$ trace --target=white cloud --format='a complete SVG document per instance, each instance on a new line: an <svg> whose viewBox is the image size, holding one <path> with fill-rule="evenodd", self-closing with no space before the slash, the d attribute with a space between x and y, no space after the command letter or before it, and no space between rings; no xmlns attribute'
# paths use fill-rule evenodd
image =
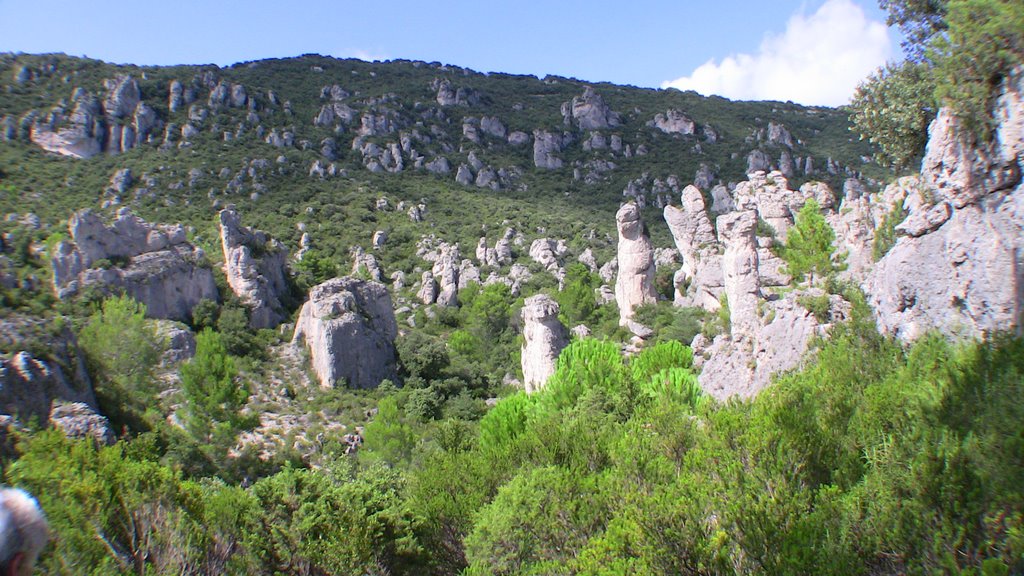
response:
<svg viewBox="0 0 1024 576"><path fill-rule="evenodd" d="M361 49L347 49L336 52L335 56L341 58L354 58L368 62L383 61L390 59L387 54Z"/></svg>
<svg viewBox="0 0 1024 576"><path fill-rule="evenodd" d="M730 55L718 63L713 59L700 66L691 75L662 83L662 87L696 91L708 95L714 94L734 99L792 101L809 105L839 106L848 102L859 81L885 62L891 55L892 44L885 23L868 20L861 8L849 0L829 0L810 16L799 13L791 16L782 35L767 34L760 45L758 53Z"/></svg>

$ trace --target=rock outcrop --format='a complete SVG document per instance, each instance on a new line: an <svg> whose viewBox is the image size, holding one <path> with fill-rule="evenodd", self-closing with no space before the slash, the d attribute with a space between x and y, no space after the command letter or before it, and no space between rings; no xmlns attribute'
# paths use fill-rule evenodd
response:
<svg viewBox="0 0 1024 576"><path fill-rule="evenodd" d="M459 284L459 275L461 264L461 259L458 244L452 244L442 243L432 269L433 276L439 285L435 302L440 306L453 307L458 305L457 296Z"/></svg>
<svg viewBox="0 0 1024 576"><path fill-rule="evenodd" d="M273 328L286 318L281 299L288 291L285 275L287 252L283 245L263 232L242 226L238 213L232 207L221 211L219 217L221 242L224 256L224 269L228 284L237 297L250 308L250 325L254 328Z"/></svg>
<svg viewBox="0 0 1024 576"><path fill-rule="evenodd" d="M703 195L695 186L687 186L682 193L682 208L669 205L664 208L664 217L672 235L683 264L674 277L675 291L674 303L678 306L698 306L710 310L717 309L724 282L722 275L721 261L714 229L707 214Z"/></svg>
<svg viewBox="0 0 1024 576"><path fill-rule="evenodd" d="M620 115L612 111L602 98L592 87L587 86L582 95L574 98L567 106L563 106L563 114L569 111L573 120L580 130L596 130L617 127L621 122Z"/></svg>
<svg viewBox="0 0 1024 576"><path fill-rule="evenodd" d="M54 287L59 298L67 298L89 285L108 292L123 292L147 306L147 317L191 321L191 309L203 299L217 300L218 296L212 272L205 262L205 255L201 249L187 242L183 226L151 225L122 208L109 226L94 212L87 210L76 213L69 221L71 240L58 243L51 257Z"/></svg>
<svg viewBox="0 0 1024 576"><path fill-rule="evenodd" d="M14 349L27 340L45 341L48 354L44 357L36 357L24 350L8 355L0 355L0 416L18 426L28 426L32 421L41 426L52 424L72 437L92 437L104 443L114 438L106 419L97 413L97 404L81 351L77 347L73 334L68 327L55 336L37 320L12 315L0 320L0 345L5 349Z"/></svg>
<svg viewBox="0 0 1024 576"><path fill-rule="evenodd" d="M825 334L832 323L848 319L850 306L838 296L830 296L827 322L823 323L798 303L805 294L820 298L824 294L819 290L814 289L809 292L790 293L785 298L775 301L761 301L765 311L764 323L745 338L736 336L736 326L732 327L734 336L720 335L709 345L700 335L693 342L696 363L701 364L701 373L698 380L705 392L721 400L734 396L750 397L762 390L775 374L796 368L806 356L808 346L814 338Z"/></svg>
<svg viewBox="0 0 1024 576"><path fill-rule="evenodd" d="M564 164L563 160L557 155L563 150L566 143L566 138L561 134L538 130L535 130L533 134L534 138L534 152L533 156L535 166L539 168L550 169L556 169L561 168Z"/></svg>
<svg viewBox="0 0 1024 576"><path fill-rule="evenodd" d="M760 325L757 309L760 292L757 245L755 240L756 212L747 210L719 216L716 223L718 235L725 247L722 262L724 289L729 305L733 339L737 340L753 336Z"/></svg>
<svg viewBox="0 0 1024 576"><path fill-rule="evenodd" d="M115 78L104 80L105 95L102 100L80 88L76 89L72 97L74 108L69 116L64 106L59 105L37 119L31 127L30 140L47 151L77 158L87 158L103 152L115 154L129 150L160 135L163 125L154 110L142 101L138 83L130 75L120 75Z"/></svg>
<svg viewBox="0 0 1024 576"><path fill-rule="evenodd" d="M568 251L568 247L565 241L560 239L540 238L531 243L529 252L530 258L539 264L546 270L553 273L557 276L562 266L562 259Z"/></svg>
<svg viewBox="0 0 1024 576"><path fill-rule="evenodd" d="M374 388L384 379L396 379L396 354L394 343L397 333L397 326L390 296L383 285L350 277L332 279L311 289L308 300L303 306L294 332L293 345L309 347L312 367L322 387L328 388L346 385L355 388Z"/></svg>
<svg viewBox="0 0 1024 576"><path fill-rule="evenodd" d="M901 201L908 215L896 229L899 239L871 271L863 286L876 313L879 329L910 341L933 329L955 336L976 337L1004 330L1021 330L1020 320L1024 304L1024 185L1020 182L1024 165L1024 71L1019 70L1005 85L994 107L998 126L993 144L979 145L948 110L943 109L930 127L929 140L921 171L923 192L919 195L909 194ZM893 206L882 206L884 212Z"/></svg>
<svg viewBox="0 0 1024 576"><path fill-rule="evenodd" d="M683 113L675 109L670 109L665 114L659 113L648 124L649 127L653 127L667 134L693 135L696 128L695 122Z"/></svg>
<svg viewBox="0 0 1024 576"><path fill-rule="evenodd" d="M615 285L615 295L620 315L620 325L625 325L632 319L635 307L656 302L657 295L653 285L655 270L652 245L645 226L640 217L639 208L633 203L626 203L616 213L616 223L618 231L618 246L617 250L618 272Z"/></svg>
<svg viewBox="0 0 1024 576"><path fill-rule="evenodd" d="M549 295L539 294L526 299L522 309L524 343L521 352L521 364L526 392L531 393L543 388L548 378L554 373L558 356L569 343L568 333L558 318L559 306Z"/></svg>

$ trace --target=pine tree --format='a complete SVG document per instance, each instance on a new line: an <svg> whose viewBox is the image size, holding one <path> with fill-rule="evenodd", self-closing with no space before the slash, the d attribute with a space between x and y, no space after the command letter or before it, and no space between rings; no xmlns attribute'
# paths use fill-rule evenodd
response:
<svg viewBox="0 0 1024 576"><path fill-rule="evenodd" d="M186 428L198 439L207 441L214 440L233 440L235 433L247 425L240 413L249 396L249 388L236 382L238 371L234 358L228 354L226 347L220 334L209 329L205 329L196 336L196 352L194 357L180 368L181 383L187 402Z"/></svg>
<svg viewBox="0 0 1024 576"><path fill-rule="evenodd" d="M812 198L801 209L796 218L795 226L788 232L786 244L781 254L787 265L787 272L798 282L803 280L806 274L810 274L809 282L813 284L815 272L819 276L824 276L839 270L843 267L834 260L834 249L832 244L835 237L834 232L821 214L818 202Z"/></svg>

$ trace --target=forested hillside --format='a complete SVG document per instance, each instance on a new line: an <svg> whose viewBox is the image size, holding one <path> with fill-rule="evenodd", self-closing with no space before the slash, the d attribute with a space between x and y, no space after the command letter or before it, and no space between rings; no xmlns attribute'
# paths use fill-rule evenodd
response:
<svg viewBox="0 0 1024 576"><path fill-rule="evenodd" d="M1020 339L1024 244L1024 8L1009 0L951 0L940 2L881 2L906 37L909 58L865 80L848 110L753 102L560 78L485 74L438 62L341 60L314 55L217 66L137 67L58 55L0 54L0 459L4 480L37 496L54 534L37 567L44 574L1016 574L1024 570L1024 345Z"/></svg>

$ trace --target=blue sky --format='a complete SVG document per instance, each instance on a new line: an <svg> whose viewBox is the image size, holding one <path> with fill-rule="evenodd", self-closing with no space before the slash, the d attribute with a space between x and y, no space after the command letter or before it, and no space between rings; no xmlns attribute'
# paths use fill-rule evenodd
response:
<svg viewBox="0 0 1024 576"><path fill-rule="evenodd" d="M851 83L899 52L894 33L882 30L885 17L874 0L634 0L630 2L588 1L389 0L384 2L231 0L159 2L116 0L85 2L78 0L0 0L0 52L62 52L120 63L153 64L231 64L235 62L312 53L341 57L438 61L484 71L542 75L548 74L649 87L675 86L742 99L790 99L811 104L840 105L852 91Z"/></svg>

